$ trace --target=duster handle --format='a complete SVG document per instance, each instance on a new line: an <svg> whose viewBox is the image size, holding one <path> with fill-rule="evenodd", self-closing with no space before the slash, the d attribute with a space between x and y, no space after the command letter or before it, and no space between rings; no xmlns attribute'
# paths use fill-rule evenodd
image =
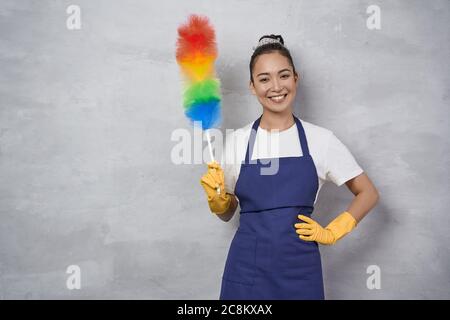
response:
<svg viewBox="0 0 450 320"><path fill-rule="evenodd" d="M209 134L209 130L205 130L206 135L208 144L209 150L211 161L215 161L212 150L211 141L210 135Z"/></svg>
<svg viewBox="0 0 450 320"><path fill-rule="evenodd" d="M208 147L210 155L211 161L215 161L212 150L211 141L211 139L209 133L209 129L207 130L205 130L206 138L207 136ZM216 189L217 193L218 194L222 193L221 192L219 185Z"/></svg>

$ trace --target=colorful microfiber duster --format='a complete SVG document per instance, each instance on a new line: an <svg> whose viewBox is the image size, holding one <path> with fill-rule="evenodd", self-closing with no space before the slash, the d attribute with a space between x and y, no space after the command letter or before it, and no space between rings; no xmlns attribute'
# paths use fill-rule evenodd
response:
<svg viewBox="0 0 450 320"><path fill-rule="evenodd" d="M220 100L221 102L220 86L220 82L215 76L214 62L217 57L217 52L214 29L209 22L208 18L196 15L190 15L187 23L182 25L178 29L178 36L176 54L176 58L182 72L184 84L183 104L186 116L190 119L191 123L201 122L201 126L206 132L211 159L214 160L211 146L210 137L207 130L220 124L221 119Z"/></svg>

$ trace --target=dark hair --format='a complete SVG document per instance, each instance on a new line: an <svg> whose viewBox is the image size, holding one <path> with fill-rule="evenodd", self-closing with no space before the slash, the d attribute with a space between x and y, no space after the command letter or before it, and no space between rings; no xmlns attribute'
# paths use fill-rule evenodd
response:
<svg viewBox="0 0 450 320"><path fill-rule="evenodd" d="M284 41L281 35L276 35L272 34L270 35L266 35L262 36L259 40L258 45L252 54L249 66L250 72L250 79L253 83L253 78L252 73L254 66L256 62L256 58L261 55L271 53L276 51L288 59L289 62L293 69L294 74L297 74L295 68L290 52L284 45ZM265 42L264 39L268 39Z"/></svg>

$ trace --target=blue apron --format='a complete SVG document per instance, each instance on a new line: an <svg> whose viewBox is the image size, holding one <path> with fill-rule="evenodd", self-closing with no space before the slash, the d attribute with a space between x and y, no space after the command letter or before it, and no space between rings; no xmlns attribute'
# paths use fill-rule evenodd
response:
<svg viewBox="0 0 450 320"><path fill-rule="evenodd" d="M309 151L303 127L298 118L293 115L297 127L303 156L294 157L272 158L272 162L255 160L250 161L261 116L254 122L247 147L245 161L241 165L239 177L236 183L235 192L240 204L240 225L231 243L222 279L220 299L250 299L324 299L324 295L321 260L318 243L300 240L293 224L303 221L298 220L298 214L311 216L318 188L318 177L315 165ZM273 175L260 174L274 165L273 161L278 161L278 171Z"/></svg>

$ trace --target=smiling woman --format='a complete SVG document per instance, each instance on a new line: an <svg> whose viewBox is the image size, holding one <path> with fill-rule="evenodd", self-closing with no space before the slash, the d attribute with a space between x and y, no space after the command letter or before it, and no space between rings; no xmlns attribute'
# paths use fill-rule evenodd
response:
<svg viewBox="0 0 450 320"><path fill-rule="evenodd" d="M267 129L274 127L281 130L288 128L294 124L293 118L289 117L294 99L296 95L298 76L289 50L284 46L284 42L281 36L270 35L261 37L259 42L263 45L258 46L252 55L250 62L250 90L257 98L267 115L261 122L261 127ZM272 117L288 119L289 123L284 123L281 128L272 123L267 123Z"/></svg>
<svg viewBox="0 0 450 320"><path fill-rule="evenodd" d="M372 183L346 147L331 131L300 119L292 114L299 78L290 54L281 35L262 36L250 60L250 90L262 105L263 113L258 119L233 133L227 140L225 148L224 169L216 162L208 163L208 171L200 180L207 193L210 209L221 219L228 222L234 214L239 201L240 208L240 223L231 244L224 270L220 295L220 299L325 299L319 245L332 245L354 229L359 221L374 207L378 199L378 194ZM328 180L339 186L345 183L355 197L349 206L324 228L311 218L320 188ZM267 160L278 161L277 171L265 174ZM213 191L218 186L226 192L218 194ZM274 137L277 147L272 148Z"/></svg>

